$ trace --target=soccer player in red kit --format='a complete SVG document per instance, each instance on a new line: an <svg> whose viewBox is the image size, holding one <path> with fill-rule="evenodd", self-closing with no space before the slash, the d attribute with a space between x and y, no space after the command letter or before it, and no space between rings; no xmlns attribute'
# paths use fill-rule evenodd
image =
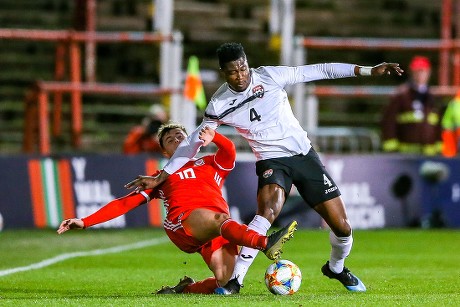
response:
<svg viewBox="0 0 460 307"><path fill-rule="evenodd" d="M159 290L157 294L182 293L213 293L216 288L227 283L231 276L238 253L238 246L246 246L263 251L270 260L279 258L283 244L292 237L297 225L295 221L268 236L261 235L257 232L231 219L228 205L222 196L221 190L225 179L229 173L234 167L236 155L234 144L228 139L208 127L202 127L199 138L203 141L203 146L208 145L211 141L219 148L214 155L208 155L201 158L192 159L170 176L164 183L153 189L137 190L125 196L112 201L94 213L81 219L76 218L64 220L57 231L60 234L71 229L83 229L110 220L128 212L138 206L149 202L151 198L159 198L163 200L166 211L166 217L164 223L164 228L171 241L184 252L191 253L199 252L213 273L214 277L197 282L186 276L174 287L166 286ZM164 154L168 158L172 156L181 142L187 137L184 127L178 124L170 123L161 126L158 133L160 144Z"/></svg>

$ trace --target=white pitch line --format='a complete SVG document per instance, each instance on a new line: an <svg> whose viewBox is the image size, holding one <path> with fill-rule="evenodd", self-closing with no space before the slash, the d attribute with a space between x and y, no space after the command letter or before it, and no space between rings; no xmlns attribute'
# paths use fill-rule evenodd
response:
<svg viewBox="0 0 460 307"><path fill-rule="evenodd" d="M168 237L163 237L157 239L147 240L125 245L111 247L111 248L93 250L81 252L66 253L26 266L8 269L0 271L0 277L16 273L21 272L43 268L62 261L69 259L78 257L95 256L106 254L115 253L147 247L157 245L168 241Z"/></svg>

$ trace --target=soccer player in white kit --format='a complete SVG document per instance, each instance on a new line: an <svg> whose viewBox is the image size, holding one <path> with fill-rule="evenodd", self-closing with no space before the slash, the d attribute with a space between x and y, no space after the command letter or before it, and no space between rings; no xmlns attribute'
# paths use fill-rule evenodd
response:
<svg viewBox="0 0 460 307"><path fill-rule="evenodd" d="M226 81L215 93L208 104L202 123L187 139L183 141L169 161L159 177L140 176L125 186L129 188L134 187L139 191L157 186L195 155L204 144L199 138L199 131L206 126L216 129L223 124L234 127L248 142L257 159L256 170L259 179L257 196L258 208L254 219L247 225L264 236L282 209L293 183L307 204L320 214L331 229L330 234L331 251L329 259L321 269L322 273L327 277L339 280L349 291L360 292L366 291L365 285L344 266L345 259L350 253L353 241L352 230L347 217L345 207L338 188L326 170L312 146L307 134L294 116L284 87L301 82L359 76L377 76L395 73L400 76L403 72L398 63L383 63L373 67L359 66L353 64L333 63L289 67L285 66L264 66L250 70L242 44L236 43L225 43L218 48L217 53L221 71ZM258 251L247 247L242 247L237 260L231 280L227 284L216 289L216 293L226 295L239 293L244 278Z"/></svg>

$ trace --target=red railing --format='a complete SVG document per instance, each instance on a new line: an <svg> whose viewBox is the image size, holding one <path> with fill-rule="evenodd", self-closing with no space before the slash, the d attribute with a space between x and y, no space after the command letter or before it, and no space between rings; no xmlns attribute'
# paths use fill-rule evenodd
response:
<svg viewBox="0 0 460 307"><path fill-rule="evenodd" d="M401 39L369 38L304 38L300 44L305 48L328 49L334 48L358 50L368 50L372 49L387 50L414 50L439 51L438 77L440 86L460 86L460 0L442 0L441 9L440 39ZM456 39L453 35L452 28L456 28ZM450 73L452 65L452 75Z"/></svg>
<svg viewBox="0 0 460 307"><path fill-rule="evenodd" d="M31 91L26 95L25 104L25 117L23 151L29 153L34 151L34 143L38 143L38 151L42 154L51 154L48 117L49 110L48 106L49 94L54 93L53 120L52 136L59 136L61 132L62 100L64 91L70 93L71 101L71 118L72 144L74 148L79 148L81 143L82 123L82 93L114 94L129 93L137 95L164 95L173 93L171 89L161 89L154 85L104 84L92 82L82 82L80 44L88 42L97 43L122 43L126 42L147 44L152 43L159 43L173 40L173 36L164 36L156 33L138 32L81 32L69 30L45 30L23 29L0 29L0 39L56 42L55 71L54 82L41 81L36 83ZM66 77L66 57L69 63L69 82L63 81Z"/></svg>
<svg viewBox="0 0 460 307"><path fill-rule="evenodd" d="M449 86L449 77L450 65L442 65L445 51L448 55L452 53L455 58L460 52L460 39L452 39L448 40L436 39L401 39L379 38L336 38L330 37L326 38L312 37L307 37L302 39L301 43L305 48L324 49L360 50L410 50L433 51L439 51L442 56L438 68L439 85L444 86ZM452 65L453 69L452 78L452 85L456 86L460 86L460 61L453 61Z"/></svg>
<svg viewBox="0 0 460 307"><path fill-rule="evenodd" d="M160 88L159 86L144 84L137 85L127 84L82 83L40 81L35 84L33 89L26 97L26 118L24 128L24 136L23 151L29 153L34 151L36 145L38 145L38 151L42 154L50 154L51 150L49 116L49 97L50 93L73 93L78 99L71 101L72 142L75 147L79 147L82 126L81 109L81 95L85 94L124 95L153 97L151 96L170 95L174 92L172 89ZM60 134L61 111L60 107L55 104L53 110L53 135L56 136Z"/></svg>
<svg viewBox="0 0 460 307"><path fill-rule="evenodd" d="M58 41L77 42L82 42L93 41L101 43L116 43L127 42L134 43L132 42L145 43L156 43L164 41L172 41L172 36L166 36L154 33L144 32L86 32L67 30L48 30L26 29L0 29L0 39L8 39L34 41L49 41L54 42Z"/></svg>
<svg viewBox="0 0 460 307"><path fill-rule="evenodd" d="M359 97L382 96L388 96L394 93L396 87L390 86L315 86L310 89L310 94L313 94L319 97L335 96L348 97ZM430 86L430 92L435 96L455 96L460 87L456 86Z"/></svg>

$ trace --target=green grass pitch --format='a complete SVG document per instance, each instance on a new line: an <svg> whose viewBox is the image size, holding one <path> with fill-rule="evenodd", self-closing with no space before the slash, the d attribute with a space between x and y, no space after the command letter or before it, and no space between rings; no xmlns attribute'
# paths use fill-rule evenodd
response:
<svg viewBox="0 0 460 307"><path fill-rule="evenodd" d="M298 230L293 239L286 244L282 258L290 260L299 265L303 276L302 285L299 292L291 296L275 296L268 292L263 281L264 271L271 261L260 253L247 275L244 287L239 295L228 297L213 295L156 295L150 294L163 285L174 285L186 274L198 280L209 277L211 273L197 254L184 254L165 238L164 232L159 229L92 230L72 231L58 236L54 230L7 230L0 233L0 305L5 306L336 306L460 306L460 230L382 230L368 231L356 230L354 247L346 265L367 284L367 293L350 293L337 281L322 276L320 269L328 258L329 250L328 232L324 230ZM146 242L150 245L128 249L138 242Z"/></svg>

